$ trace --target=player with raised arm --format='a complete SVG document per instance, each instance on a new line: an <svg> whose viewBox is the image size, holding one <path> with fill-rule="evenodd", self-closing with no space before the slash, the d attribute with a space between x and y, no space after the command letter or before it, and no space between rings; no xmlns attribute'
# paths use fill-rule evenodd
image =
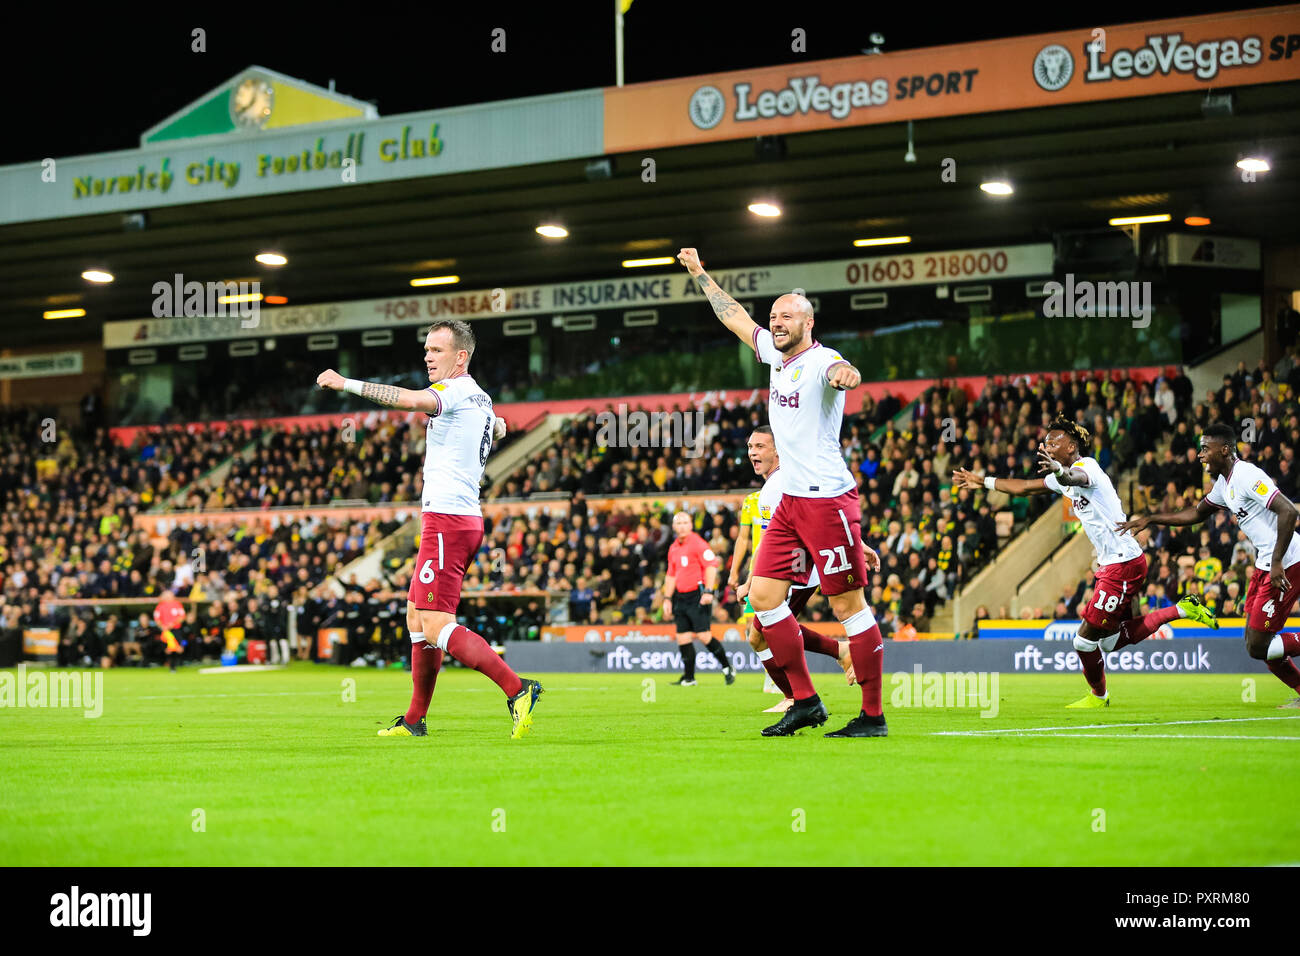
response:
<svg viewBox="0 0 1300 956"><path fill-rule="evenodd" d="M1280 706L1300 709L1300 671L1291 659L1300 655L1300 634L1280 633L1300 592L1300 535L1296 535L1297 509L1262 469L1237 457L1236 434L1230 425L1217 422L1206 429L1201 438L1199 459L1215 481L1211 489L1196 505L1178 512L1143 515L1117 525L1117 531L1137 533L1152 524L1171 526L1195 525L1204 522L1217 507L1229 512L1256 550L1255 569L1247 589L1244 639L1251 658L1263 661L1268 669L1299 696Z"/></svg>
<svg viewBox="0 0 1300 956"><path fill-rule="evenodd" d="M773 655L764 638L752 625L753 609L747 596L752 586L753 572L763 535L782 498L780 466L770 426L757 426L747 442L748 455L755 472L765 481L762 489L746 499L754 498L750 518L753 555L746 581L738 584L739 560L732 562L732 586L737 588L737 596L744 600L747 639L767 672L767 679L783 696L783 700L764 712L785 713L794 703L790 685L783 671L773 663ZM800 623L804 650L835 658L845 672L847 681L851 686L855 680L848 641L836 641ZM815 565L806 586L792 588L787 599L792 614L796 619L819 586ZM745 539L742 532L736 552L743 560ZM742 528L747 524L742 517Z"/></svg>
<svg viewBox="0 0 1300 956"><path fill-rule="evenodd" d="M846 391L861 383L861 374L843 357L813 341L814 318L810 302L799 292L781 296L772 305L768 329L761 328L704 270L695 249L683 247L677 258L699 285L720 321L755 351L758 361L770 365L769 419L784 472L782 498L764 534L764 545L757 555L749 596L760 631L790 684L794 703L777 723L762 730L763 736L788 736L805 727L823 725L829 716L811 681L799 628L786 601L791 586L807 584L812 562L817 562L821 589L847 634L856 678L862 689L862 711L841 730L825 735L833 737L884 737L888 731L881 704L883 638L865 598L866 565L879 568L879 556L861 542L859 497L854 480L842 456L839 442Z"/></svg>
<svg viewBox="0 0 1300 956"><path fill-rule="evenodd" d="M482 541L484 528L479 498L480 482L493 439L505 435L505 422L494 414L492 402L467 371L475 346L473 331L465 321L433 322L425 337L424 359L430 385L420 392L383 384L346 379L330 368L317 378L318 387L354 393L389 408L424 412L427 416L420 546L408 591L407 619L412 645L413 693L409 709L378 734L382 736L427 736L426 717L444 651L493 680L504 692L512 722L512 738L522 737L531 726L532 714L543 688L536 680L520 679L482 637L455 621L463 577Z"/></svg>
<svg viewBox="0 0 1300 956"><path fill-rule="evenodd" d="M708 615L717 591L718 559L703 538L694 531L690 515L679 511L671 521L675 539L668 549L663 608L665 619L671 618L675 623L677 643L682 656L683 674L674 684L684 686L696 686L694 640L698 639L720 664L727 685L734 684L735 675L722 644L712 634Z"/></svg>
<svg viewBox="0 0 1300 956"><path fill-rule="evenodd" d="M1183 616L1218 628L1214 615L1192 594L1171 607L1134 617L1134 603L1142 593L1149 565L1138 542L1115 531L1115 525L1126 517L1112 482L1096 460L1081 453L1091 445L1088 430L1060 416L1049 425L1047 434L1038 448L1039 469L1046 477L1029 479L997 478L956 468L953 481L959 488L996 490L1011 495L1060 494L1068 498L1095 552L1098 567L1093 580L1094 600L1079 613L1082 620L1073 643L1091 692L1068 708L1109 707L1103 654L1143 641L1169 621Z"/></svg>

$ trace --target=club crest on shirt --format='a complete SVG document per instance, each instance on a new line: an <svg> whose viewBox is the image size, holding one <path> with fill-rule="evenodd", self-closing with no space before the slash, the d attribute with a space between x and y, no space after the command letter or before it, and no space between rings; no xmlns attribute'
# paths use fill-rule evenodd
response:
<svg viewBox="0 0 1300 956"><path fill-rule="evenodd" d="M790 379L791 383L797 382L802 374L803 369L801 368L797 369Z"/></svg>

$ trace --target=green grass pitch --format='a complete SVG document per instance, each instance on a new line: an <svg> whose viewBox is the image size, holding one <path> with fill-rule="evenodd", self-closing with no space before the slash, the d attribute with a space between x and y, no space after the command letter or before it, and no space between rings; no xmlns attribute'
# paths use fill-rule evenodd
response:
<svg viewBox="0 0 1300 956"><path fill-rule="evenodd" d="M1300 819L1290 810L1300 752L1300 712L1274 709L1290 695L1271 675L1111 675L1109 710L1064 710L1086 691L1081 676L1001 675L998 716L984 719L975 708L906 708L885 706L892 736L874 740L824 740L858 710L858 696L836 675L817 678L832 717L827 727L791 738L762 739L757 731L776 718L759 712L778 698L761 692L761 677L746 673L731 688L707 672L695 688L672 687L663 674L648 688L643 675L538 675L546 687L530 736L513 741L503 695L481 674L444 669L429 715L429 738L378 738L375 732L407 706L410 677L402 672L295 665L288 671L211 676L193 669L107 672L102 717L88 720L78 709L0 708L0 860L9 865L1128 865L1257 865L1300 861ZM1243 677L1253 676L1257 701L1243 702ZM355 681L355 701L345 700L347 679Z"/></svg>

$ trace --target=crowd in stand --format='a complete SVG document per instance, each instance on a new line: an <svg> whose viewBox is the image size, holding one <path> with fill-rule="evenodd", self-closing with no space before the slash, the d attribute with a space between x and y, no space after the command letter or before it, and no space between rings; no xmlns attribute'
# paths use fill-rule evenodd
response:
<svg viewBox="0 0 1300 956"><path fill-rule="evenodd" d="M373 503L416 501L423 464L424 431L405 421L381 420L367 429L360 420L300 429L261 428L250 446L235 452L229 471L221 481L200 480L187 496L184 504L197 510L320 506L343 500Z"/></svg>
<svg viewBox="0 0 1300 956"><path fill-rule="evenodd" d="M189 617L176 629L188 659L220 655L219 633L242 627L245 640L278 641L286 636L288 608L306 602L312 590L395 528L396 522L345 522L314 517L269 527L240 525L228 528L179 525L164 539L153 538L136 523L136 516L230 454L246 437L236 429L223 433L174 431L123 450L101 431L80 435L71 427L42 435L43 422L52 420L31 412L14 412L0 420L0 626L8 629L49 627L60 632L59 662L115 663L160 660L162 629L152 619L153 604L169 591L189 602ZM87 607L50 602L91 598L138 603Z"/></svg>

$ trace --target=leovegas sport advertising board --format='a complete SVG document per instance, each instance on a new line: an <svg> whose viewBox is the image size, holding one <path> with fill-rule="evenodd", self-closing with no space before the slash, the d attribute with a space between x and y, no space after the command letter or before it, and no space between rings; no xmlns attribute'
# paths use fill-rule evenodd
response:
<svg viewBox="0 0 1300 956"><path fill-rule="evenodd" d="M604 90L604 136L606 153L946 116L952 116L1300 79L1300 4L1280 7L1095 28L869 56L852 57L632 85ZM1008 18L1007 30L1015 29L1015 18Z"/></svg>

